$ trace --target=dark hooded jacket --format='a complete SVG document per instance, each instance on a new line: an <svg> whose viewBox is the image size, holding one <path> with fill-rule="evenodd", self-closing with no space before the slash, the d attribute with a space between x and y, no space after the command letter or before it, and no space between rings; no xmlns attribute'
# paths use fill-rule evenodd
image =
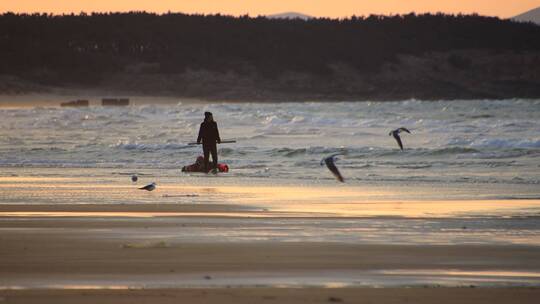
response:
<svg viewBox="0 0 540 304"><path fill-rule="evenodd" d="M201 142L202 139L203 146L204 145L215 145L217 141L218 142L221 141L218 130L217 123L214 121L205 121L201 123L199 133L197 140L197 142Z"/></svg>

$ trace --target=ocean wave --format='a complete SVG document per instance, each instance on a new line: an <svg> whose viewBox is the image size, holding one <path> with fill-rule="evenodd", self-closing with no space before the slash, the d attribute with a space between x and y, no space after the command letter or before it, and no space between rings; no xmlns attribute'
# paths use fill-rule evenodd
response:
<svg viewBox="0 0 540 304"><path fill-rule="evenodd" d="M116 144L110 147L125 150L147 151L166 150L180 150L194 147L185 144L173 143L156 143L152 144L140 143L133 143L120 141Z"/></svg>
<svg viewBox="0 0 540 304"><path fill-rule="evenodd" d="M398 156L401 158L406 157L421 157L453 155L472 154L477 154L481 152L480 150L467 147L448 147L431 149L421 148L408 148L402 151L396 148L370 147L348 148L344 147L336 148L330 148L326 147L324 148L310 148L306 149L305 154L321 154L342 153L346 154L346 158L356 159L357 158L368 158L372 157L374 158L381 157L385 158L389 157Z"/></svg>
<svg viewBox="0 0 540 304"><path fill-rule="evenodd" d="M239 141L254 140L259 139L263 139L267 138L267 136L263 134L256 134L258 135L249 136L237 137L235 138Z"/></svg>
<svg viewBox="0 0 540 304"><path fill-rule="evenodd" d="M293 165L294 167L303 168L319 168L320 166L320 161L318 160L302 160L300 161L294 162Z"/></svg>
<svg viewBox="0 0 540 304"><path fill-rule="evenodd" d="M540 148L540 139L482 139L473 141L470 145L473 147L490 148Z"/></svg>
<svg viewBox="0 0 540 304"><path fill-rule="evenodd" d="M218 150L218 154L221 156L228 156L232 155L235 151L239 152L238 149L226 148L221 148Z"/></svg>
<svg viewBox="0 0 540 304"><path fill-rule="evenodd" d="M517 167L524 166L514 161L507 161L509 162L501 161L487 161L485 162L475 162L472 164L470 165L480 165L492 168L507 167Z"/></svg>
<svg viewBox="0 0 540 304"><path fill-rule="evenodd" d="M494 117L493 115L485 114L479 114L475 115L469 115L468 117L472 119L485 119Z"/></svg>
<svg viewBox="0 0 540 304"><path fill-rule="evenodd" d="M391 157L395 156L404 157L417 157L421 156L424 157L433 156L458 155L463 154L478 153L479 151L475 149L466 147L450 147L430 149L421 148L400 150L395 148L366 147L363 148L347 149L345 150L349 153L348 158L358 158L381 157Z"/></svg>
<svg viewBox="0 0 540 304"><path fill-rule="evenodd" d="M396 166L396 168L405 169L426 169L432 167L432 164L420 164L414 165L416 164L411 164L409 165L402 165Z"/></svg>
<svg viewBox="0 0 540 304"><path fill-rule="evenodd" d="M536 149L510 149L512 150L494 151L483 151L480 153L474 153L466 156L466 158L481 159L509 159L523 157L530 156L534 157L540 155L540 151ZM464 158L461 154L458 158Z"/></svg>
<svg viewBox="0 0 540 304"><path fill-rule="evenodd" d="M268 164L244 164L246 165L241 165L235 166L235 169L263 169L267 171L269 170ZM271 167L275 168L279 166L274 165Z"/></svg>
<svg viewBox="0 0 540 304"><path fill-rule="evenodd" d="M300 148L296 149L292 148L275 148L277 149L273 149L270 151L270 155L275 156L293 157L306 154L307 149L305 148Z"/></svg>
<svg viewBox="0 0 540 304"><path fill-rule="evenodd" d="M426 151L425 154L430 155L436 156L439 155L458 154L477 153L480 151L478 150L473 148L463 147L447 147L445 148L435 149Z"/></svg>
<svg viewBox="0 0 540 304"><path fill-rule="evenodd" d="M53 108L8 110L0 109L0 166L103 167L134 168L129 170L165 168L174 169L193 162L202 151L200 146L188 146L184 140L194 140L205 110L213 111L223 136L231 136L239 141L236 145L219 145L220 160L235 167L228 176L268 177L283 179L334 177L318 164L322 157L335 153L347 153L336 163L346 176L352 178L361 177L366 180L429 182L438 180L442 183L534 183L540 179L538 160L540 156L540 124L536 118L540 113L540 102L496 101L445 101L425 102L413 100L389 103L371 102L252 104L191 104L168 106L93 107L77 109ZM413 134L404 136L405 150L401 151L392 138L388 136L388 131L399 126L414 128Z"/></svg>
<svg viewBox="0 0 540 304"><path fill-rule="evenodd" d="M43 151L46 152L67 152L68 150L54 146L49 146L51 147L36 147L30 148L26 151L35 152Z"/></svg>
<svg viewBox="0 0 540 304"><path fill-rule="evenodd" d="M302 148L291 148L285 147L272 149L267 153L273 156L293 157L303 155L323 155L335 153L339 153L348 154L349 152L347 148L341 147L332 147L312 146L314 147Z"/></svg>
<svg viewBox="0 0 540 304"><path fill-rule="evenodd" d="M134 121L130 119L119 119L117 120L110 120L105 122L104 125L105 126L121 125L126 126L130 125L134 123Z"/></svg>

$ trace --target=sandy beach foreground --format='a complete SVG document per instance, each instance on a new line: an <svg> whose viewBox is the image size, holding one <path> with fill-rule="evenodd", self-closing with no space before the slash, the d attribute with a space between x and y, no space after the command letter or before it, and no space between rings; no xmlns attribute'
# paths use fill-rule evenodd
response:
<svg viewBox="0 0 540 304"><path fill-rule="evenodd" d="M540 297L540 247L510 242L462 243L450 244L411 242L407 244L392 244L389 238L343 242L334 240L318 241L308 235L314 225L332 231L336 222L348 225L350 231L363 229L366 235L377 233L367 226L374 222L400 220L389 218L356 218L282 217L270 214L271 221L255 215L262 212L221 205L168 205L164 206L94 205L7 205L0 206L0 303L176 303L181 300L190 303L320 303L333 302L400 303L405 301L422 303L536 303ZM296 239L284 238L280 234L296 235ZM290 232L296 227L302 225L302 231Z"/></svg>
<svg viewBox="0 0 540 304"><path fill-rule="evenodd" d="M303 289L279 288L187 288L183 289L125 290L44 290L22 291L2 291L0 300L5 303L149 303L233 303L237 304L250 303L391 303L443 303L537 303L540 293L540 289L526 288L509 288L499 289L483 288L479 289L461 288L388 288L381 289L373 288L342 288L336 289L314 288Z"/></svg>

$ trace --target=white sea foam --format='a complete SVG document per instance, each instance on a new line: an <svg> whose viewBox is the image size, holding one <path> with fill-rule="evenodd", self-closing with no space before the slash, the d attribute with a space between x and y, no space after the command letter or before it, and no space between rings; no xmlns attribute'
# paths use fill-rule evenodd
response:
<svg viewBox="0 0 540 304"><path fill-rule="evenodd" d="M491 148L540 148L540 139L521 139L517 138L505 139L492 139L486 138L488 139L481 139L473 141L470 145L474 147Z"/></svg>
<svg viewBox="0 0 540 304"><path fill-rule="evenodd" d="M220 160L231 164L230 177L236 174L235 166L242 169L242 176L269 176L261 168L271 168L271 176L296 179L319 178L321 168L316 165L322 156L338 152L348 152L339 162L348 178L361 180L371 175L381 180L407 179L410 174L425 176L424 180L455 182L459 180L483 180L483 176L488 175L502 182L532 182L540 180L538 161L540 157L540 101L516 100L441 101L431 102L409 100L397 102L280 103L206 104L149 105L114 108L94 107L76 109L62 108L0 109L0 166L117 167L174 169L193 162L201 153L200 146L187 146L188 142L195 141L204 111L212 111L220 127L221 137L225 139L238 139L237 143L220 146ZM388 136L389 131L401 126L410 128L413 134L401 134L405 149L401 151L392 137ZM512 166L514 176L522 176L523 181L517 181L507 177L507 166ZM510 165L490 165L489 162L503 162Z"/></svg>

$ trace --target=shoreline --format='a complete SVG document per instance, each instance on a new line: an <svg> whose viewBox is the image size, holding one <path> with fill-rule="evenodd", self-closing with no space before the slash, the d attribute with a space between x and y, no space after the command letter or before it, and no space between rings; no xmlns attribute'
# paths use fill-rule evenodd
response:
<svg viewBox="0 0 540 304"><path fill-rule="evenodd" d="M99 92L99 90L66 90L66 92L52 90L52 92L31 92L20 94L4 94L0 93L0 108L35 107L41 106L50 107L60 107L60 103L78 99L88 99L91 104L87 107L79 107L83 109L86 108L101 107L101 99L109 97L123 97L130 98L131 102L130 106L153 105L205 104L220 103L240 104L249 103L260 103L264 104L269 103L316 103L339 102L357 102L361 103L370 102L396 102L414 100L429 102L438 102L442 101L451 102L462 102L487 99L481 96L474 98L436 98L426 99L410 97L382 98L358 98L353 96L345 98L318 98L291 96L290 98L272 99L242 98L214 98L173 95L166 95L144 94L133 92L125 92L121 91L115 92ZM540 97L522 97L516 96L512 97L488 98L494 101L509 100L538 101Z"/></svg>

